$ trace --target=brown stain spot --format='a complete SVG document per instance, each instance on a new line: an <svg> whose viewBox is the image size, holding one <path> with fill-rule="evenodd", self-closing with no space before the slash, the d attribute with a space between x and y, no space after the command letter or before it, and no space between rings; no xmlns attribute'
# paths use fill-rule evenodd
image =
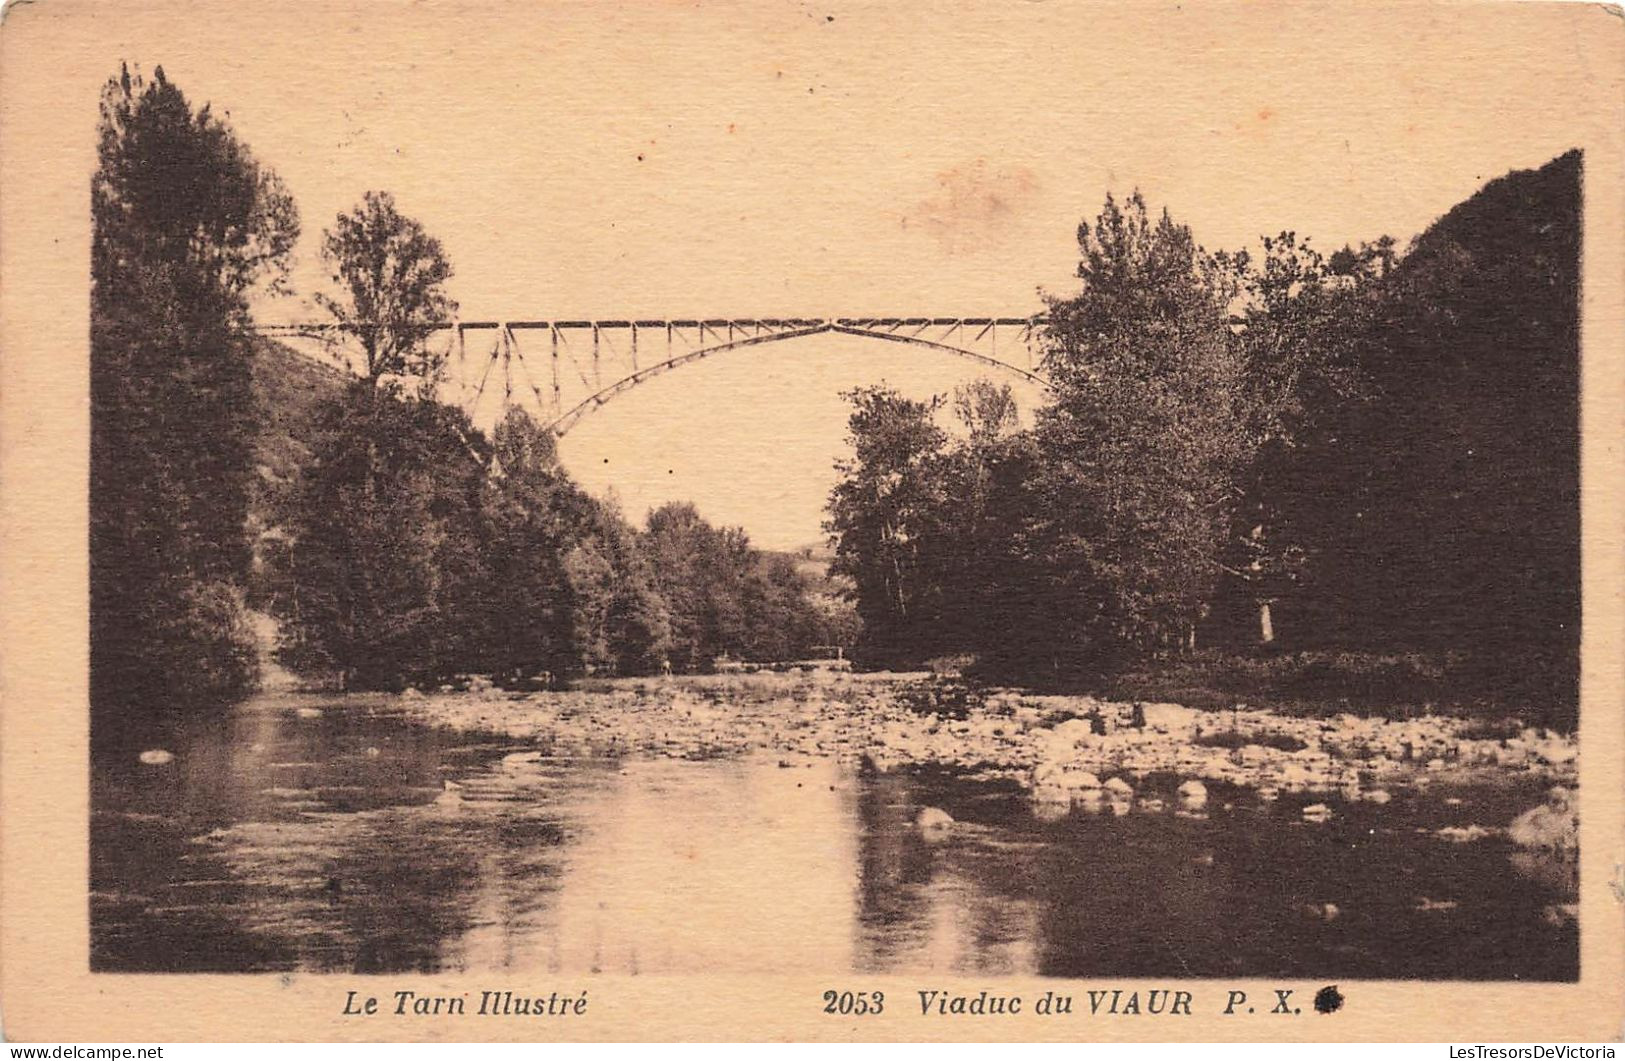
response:
<svg viewBox="0 0 1625 1061"><path fill-rule="evenodd" d="M1267 122L1275 116L1275 112L1269 107L1261 108L1257 113L1257 117L1260 122Z"/></svg>
<svg viewBox="0 0 1625 1061"><path fill-rule="evenodd" d="M995 166L985 158L977 158L969 163L939 172L936 176L937 192L902 213L899 221L903 229L922 228L930 232L948 252L957 253L1002 241L1013 232L1015 218L1035 195L1039 187L1036 175L1025 166Z"/></svg>
<svg viewBox="0 0 1625 1061"><path fill-rule="evenodd" d="M736 127L735 123L730 122L727 127L727 133L732 134L736 132Z"/></svg>

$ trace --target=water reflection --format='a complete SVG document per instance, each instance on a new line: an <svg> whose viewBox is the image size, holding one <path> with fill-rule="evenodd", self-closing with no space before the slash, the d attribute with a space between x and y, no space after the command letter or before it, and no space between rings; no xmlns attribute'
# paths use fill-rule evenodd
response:
<svg viewBox="0 0 1625 1061"><path fill-rule="evenodd" d="M826 759L619 760L556 758L546 748L485 741L407 726L385 699L268 697L246 706L224 724L174 737L175 763L152 768L125 754L99 760L93 782L91 914L94 968L125 971L359 971L503 970L630 973L852 971L1117 976L1346 976L1563 979L1577 975L1576 929L1550 913L1571 883L1573 869L1510 855L1503 841L1448 845L1432 834L1471 807L1480 820L1507 820L1539 793L1477 792L1455 805L1438 793L1397 799L1390 806L1343 805L1329 824L1304 825L1293 807L1216 799L1200 816L1138 807L1128 814L1037 815L1019 790L936 772L857 773ZM914 824L923 807L944 808L956 821L948 831L923 832Z"/></svg>

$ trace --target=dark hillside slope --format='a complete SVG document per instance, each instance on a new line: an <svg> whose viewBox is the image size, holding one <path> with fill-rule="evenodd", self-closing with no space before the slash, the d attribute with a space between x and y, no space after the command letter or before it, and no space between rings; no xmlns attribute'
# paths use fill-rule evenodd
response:
<svg viewBox="0 0 1625 1061"><path fill-rule="evenodd" d="M254 551L250 597L255 606L265 608L275 590L270 573L274 569L285 570L285 565L268 564L275 551L285 547L286 539L279 514L288 488L308 463L320 405L341 395L354 378L341 369L319 363L274 340L255 337L251 371L260 427L254 438L255 477L249 503L249 529Z"/></svg>
<svg viewBox="0 0 1625 1061"><path fill-rule="evenodd" d="M1346 496L1331 501L1344 535L1332 576L1349 639L1378 647L1405 647L1468 654L1480 676L1502 694L1517 686L1571 705L1576 696L1579 608L1579 298L1581 154L1574 150L1533 171L1517 171L1491 182L1428 229L1382 284L1360 357L1376 399L1350 415L1342 433L1342 469L1328 485L1347 488Z"/></svg>

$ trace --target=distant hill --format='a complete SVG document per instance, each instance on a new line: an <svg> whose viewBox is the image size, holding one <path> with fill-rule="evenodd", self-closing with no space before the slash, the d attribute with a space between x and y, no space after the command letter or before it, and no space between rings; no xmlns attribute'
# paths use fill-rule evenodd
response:
<svg viewBox="0 0 1625 1061"><path fill-rule="evenodd" d="M257 337L253 340L253 379L256 398L260 407L261 425L256 452L262 478L279 481L289 480L309 456L308 446L315 412L321 402L338 395L353 377L337 367L324 365L272 339Z"/></svg>
<svg viewBox="0 0 1625 1061"><path fill-rule="evenodd" d="M785 557L794 563L796 571L815 585L831 581L829 569L835 557L834 550L825 545L821 544L814 546L804 546L789 550L762 550L764 552ZM837 582L844 586L846 580L836 578Z"/></svg>
<svg viewBox="0 0 1625 1061"><path fill-rule="evenodd" d="M802 560L817 561L827 564L835 559L835 549L825 540L821 540L815 543L799 546L791 550L787 551L787 555L793 555Z"/></svg>
<svg viewBox="0 0 1625 1061"><path fill-rule="evenodd" d="M265 582L267 554L284 540L277 514L281 497L310 458L317 410L324 401L338 396L353 377L339 368L323 365L272 339L256 336L252 341L252 369L259 427L255 442L256 479L249 510L249 529L254 548L256 582L249 587L251 599L260 605L276 590Z"/></svg>

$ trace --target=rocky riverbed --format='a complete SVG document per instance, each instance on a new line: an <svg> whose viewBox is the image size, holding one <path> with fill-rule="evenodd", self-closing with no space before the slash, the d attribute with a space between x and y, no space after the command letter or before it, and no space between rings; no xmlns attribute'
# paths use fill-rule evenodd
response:
<svg viewBox="0 0 1625 1061"><path fill-rule="evenodd" d="M923 676L810 673L592 682L579 689L521 695L485 687L425 694L267 692L150 746L101 751L92 772L92 966L102 971L398 971L451 969L757 972L802 969L1058 975L1573 980L1578 974L1575 742L1563 736L1458 719L1301 718L1237 706L1221 712L972 688Z"/></svg>
<svg viewBox="0 0 1625 1061"><path fill-rule="evenodd" d="M1385 804L1397 793L1503 782L1545 785L1549 798L1510 821L1487 821L1437 830L1441 842L1470 842L1496 834L1522 847L1570 858L1578 843L1573 794L1578 768L1578 745L1573 736L1431 714L1397 721L1349 714L1306 719L1239 705L1228 711L1200 711L1169 703L1118 703L1081 696L1037 695L1010 689L972 690L920 676L814 672L608 681L580 690L515 695L487 687L465 692L409 693L379 709L401 711L415 720L461 732L482 732L534 743L560 754L711 759L765 749L783 755L786 768L809 756L851 761L876 772L916 766L951 767L981 778L1013 781L1025 789L1042 817L1081 813L1202 813L1210 800L1271 802L1286 796L1301 801L1304 821L1327 821L1349 803Z"/></svg>

